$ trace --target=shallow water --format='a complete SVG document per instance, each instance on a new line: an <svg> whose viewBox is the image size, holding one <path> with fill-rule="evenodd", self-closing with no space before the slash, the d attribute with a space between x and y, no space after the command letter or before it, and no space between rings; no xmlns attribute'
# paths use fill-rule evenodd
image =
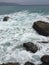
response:
<svg viewBox="0 0 49 65"><path fill-rule="evenodd" d="M49 37L46 37L38 34L32 27L34 22L40 20L44 21L49 22L49 15L45 15L38 13L30 13L27 11L21 11L19 12L13 13L8 15L10 17L8 21L7 22L3 22L3 18L6 16L7 16L7 14L5 15L0 15L0 63L13 62L18 62L22 64L23 65L26 61L30 61L36 64L36 65L41 63L40 59L41 57L42 56L46 54L49 54L49 43L45 44L41 43L38 43L38 41L43 41L41 40L47 41L48 40L49 42ZM26 42L35 42L33 43L37 45L39 49L36 53L32 53L28 51L26 51L23 47L23 43Z"/></svg>

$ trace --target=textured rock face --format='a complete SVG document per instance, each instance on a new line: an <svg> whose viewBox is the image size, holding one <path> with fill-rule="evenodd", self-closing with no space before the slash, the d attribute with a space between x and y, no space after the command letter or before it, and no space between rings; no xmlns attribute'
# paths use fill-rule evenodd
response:
<svg viewBox="0 0 49 65"><path fill-rule="evenodd" d="M7 16L5 17L4 17L3 21L8 21L9 17Z"/></svg>
<svg viewBox="0 0 49 65"><path fill-rule="evenodd" d="M33 27L39 34L45 36L49 36L49 23L42 21L36 21L38 22L34 22Z"/></svg>
<svg viewBox="0 0 49 65"><path fill-rule="evenodd" d="M24 49L25 47L27 51L30 51L34 53L37 52L38 48L38 47L31 42L28 42L26 43L23 44Z"/></svg>
<svg viewBox="0 0 49 65"><path fill-rule="evenodd" d="M23 65L36 65L30 62L27 62Z"/></svg>
<svg viewBox="0 0 49 65"><path fill-rule="evenodd" d="M8 63L4 64L4 63L1 65L21 65L18 63Z"/></svg>
<svg viewBox="0 0 49 65"><path fill-rule="evenodd" d="M49 55L44 55L41 59L41 61L45 63L49 63Z"/></svg>

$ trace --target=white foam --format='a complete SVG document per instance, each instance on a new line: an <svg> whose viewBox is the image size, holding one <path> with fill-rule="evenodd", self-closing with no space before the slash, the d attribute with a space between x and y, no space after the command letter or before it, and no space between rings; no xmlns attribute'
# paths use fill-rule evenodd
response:
<svg viewBox="0 0 49 65"><path fill-rule="evenodd" d="M38 20L40 20L48 22L49 21L47 17L47 16L41 14L35 13L30 13L26 11L22 11L24 12L18 12L7 15L1 15L0 18L0 63L12 62L10 61L15 62L21 62L19 63L24 64L24 62L29 61L31 61L35 63L36 64L40 63L40 59L42 55L47 54L49 54L49 42L48 44L44 44L38 43L36 42L39 41L46 40L44 41L49 40L49 37L42 36L37 33L32 27L34 22ZM25 50L24 49L22 46L24 42L28 42L29 41L33 42L41 49L39 50L35 53L35 54L28 51L28 52ZM3 21L3 19L5 16L9 16L10 17L8 21L6 22Z"/></svg>

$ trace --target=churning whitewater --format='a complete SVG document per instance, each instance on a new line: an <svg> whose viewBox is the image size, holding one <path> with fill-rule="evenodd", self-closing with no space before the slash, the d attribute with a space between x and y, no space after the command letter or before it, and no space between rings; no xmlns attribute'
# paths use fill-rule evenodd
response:
<svg viewBox="0 0 49 65"><path fill-rule="evenodd" d="M0 15L0 63L14 62L18 62L23 65L26 61L30 61L36 64L36 65L41 63L40 59L42 55L43 56L45 54L49 54L49 43L45 44L41 43L38 43L38 41L43 41L41 40L47 41L48 40L49 42L49 37L46 37L38 34L32 27L32 26L34 22L39 20L49 22L49 15L45 15L38 13L30 13L26 11L20 11L22 12L11 13L13 14ZM39 49L36 53L32 53L28 51L26 51L23 47L23 43L25 43L26 42L35 42L33 43L37 45ZM3 19L5 16L9 16L10 17L8 21L6 22L3 21Z"/></svg>

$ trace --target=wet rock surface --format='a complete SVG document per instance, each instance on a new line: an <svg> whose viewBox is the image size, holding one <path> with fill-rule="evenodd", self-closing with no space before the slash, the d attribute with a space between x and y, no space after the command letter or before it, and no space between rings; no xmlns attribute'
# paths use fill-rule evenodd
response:
<svg viewBox="0 0 49 65"><path fill-rule="evenodd" d="M8 21L9 17L7 16L3 18L3 21Z"/></svg>
<svg viewBox="0 0 49 65"><path fill-rule="evenodd" d="M23 65L34 65L36 64L29 62L27 62Z"/></svg>
<svg viewBox="0 0 49 65"><path fill-rule="evenodd" d="M23 44L24 49L25 47L27 51L30 51L34 53L37 52L38 48L38 47L31 42L28 42L26 43Z"/></svg>
<svg viewBox="0 0 49 65"><path fill-rule="evenodd" d="M49 36L49 23L42 21L36 21L38 22L34 22L33 27L39 34L45 36Z"/></svg>
<svg viewBox="0 0 49 65"><path fill-rule="evenodd" d="M41 61L45 63L49 63L49 55L44 55L43 57L42 55Z"/></svg>
<svg viewBox="0 0 49 65"><path fill-rule="evenodd" d="M1 65L21 65L18 63L8 63L4 64L4 63Z"/></svg>
<svg viewBox="0 0 49 65"><path fill-rule="evenodd" d="M38 43L45 43L43 44L49 43L49 41L38 41Z"/></svg>

